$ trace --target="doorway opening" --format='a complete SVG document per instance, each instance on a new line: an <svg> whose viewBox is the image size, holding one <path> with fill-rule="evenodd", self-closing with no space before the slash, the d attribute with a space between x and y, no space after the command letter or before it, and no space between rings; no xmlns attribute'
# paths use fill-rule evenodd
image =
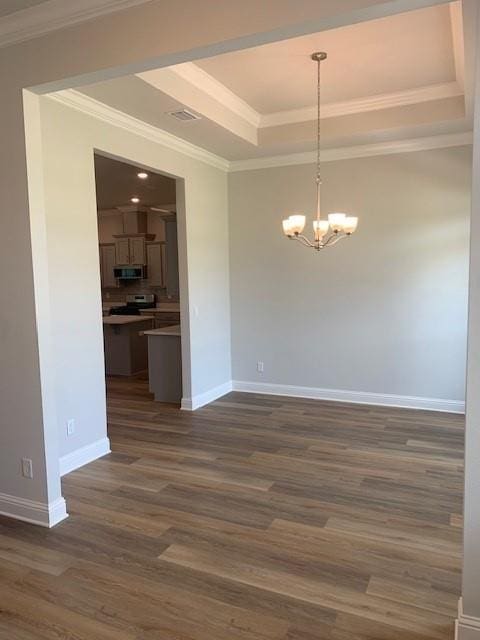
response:
<svg viewBox="0 0 480 640"><path fill-rule="evenodd" d="M103 326L105 369L108 387L120 392L129 384L135 384L139 392L153 394L155 400L180 405L182 394L180 299L178 252L176 180L169 176L117 159L94 153Z"/></svg>

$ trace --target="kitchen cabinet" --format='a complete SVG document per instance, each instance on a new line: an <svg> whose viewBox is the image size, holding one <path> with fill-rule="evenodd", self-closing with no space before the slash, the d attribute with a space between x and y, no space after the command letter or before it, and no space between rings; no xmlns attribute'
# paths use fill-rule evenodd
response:
<svg viewBox="0 0 480 640"><path fill-rule="evenodd" d="M115 243L116 259L116 264L130 264L129 253L129 246L130 246L128 238L124 238L120 239L117 239Z"/></svg>
<svg viewBox="0 0 480 640"><path fill-rule="evenodd" d="M115 242L116 258L116 265L142 265L146 264L145 240L145 236L139 236L137 237L131 237L117 238Z"/></svg>
<svg viewBox="0 0 480 640"><path fill-rule="evenodd" d="M180 325L162 329L145 331L144 335L148 337L148 354L149 388L154 395L155 401L174 403L180 403L182 396L182 370L181 347L181 336Z"/></svg>
<svg viewBox="0 0 480 640"><path fill-rule="evenodd" d="M168 327L174 325L178 325L180 322L180 313L176 312L171 313L154 313L154 327L155 329L160 328Z"/></svg>
<svg viewBox="0 0 480 640"><path fill-rule="evenodd" d="M145 237L133 237L129 239L130 245L130 264L144 265L146 264Z"/></svg>
<svg viewBox="0 0 480 640"><path fill-rule="evenodd" d="M165 225L166 245L166 286L168 295L174 297L178 297L179 293L179 280L178 255L177 221L174 219L166 221Z"/></svg>
<svg viewBox="0 0 480 640"><path fill-rule="evenodd" d="M110 288L117 287L118 283L114 275L114 267L116 263L116 248L114 243L107 243L105 244L101 244L99 248L100 254L100 264L101 284L102 288Z"/></svg>
<svg viewBox="0 0 480 640"><path fill-rule="evenodd" d="M148 242L145 246L146 253L147 273L147 284L153 287L166 287L166 247L164 242Z"/></svg>
<svg viewBox="0 0 480 640"><path fill-rule="evenodd" d="M143 335L143 331L151 329L153 320L152 316L137 316L116 315L103 318L104 340L105 368L107 375L119 375L130 376L148 369L148 349L147 340Z"/></svg>

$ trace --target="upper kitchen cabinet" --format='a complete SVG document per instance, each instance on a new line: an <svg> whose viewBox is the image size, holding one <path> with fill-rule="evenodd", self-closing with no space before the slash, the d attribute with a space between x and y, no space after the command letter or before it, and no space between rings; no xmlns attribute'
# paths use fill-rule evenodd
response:
<svg viewBox="0 0 480 640"><path fill-rule="evenodd" d="M174 297L179 297L179 278L178 255L177 223L176 218L168 218L165 223L166 251L166 286L168 295Z"/></svg>
<svg viewBox="0 0 480 640"><path fill-rule="evenodd" d="M148 286L166 288L166 246L165 242L147 242L145 246L146 251L147 271L147 282Z"/></svg>
<svg viewBox="0 0 480 640"><path fill-rule="evenodd" d="M101 284L102 288L110 288L117 287L118 283L114 275L114 269L116 262L116 249L115 244L111 243L100 244L100 264Z"/></svg>
<svg viewBox="0 0 480 640"><path fill-rule="evenodd" d="M130 264L130 242L128 238L119 238L115 240L115 258L116 264L120 265L125 264Z"/></svg>
<svg viewBox="0 0 480 640"><path fill-rule="evenodd" d="M130 252L131 264L146 264L145 237L131 237L130 240Z"/></svg>
<svg viewBox="0 0 480 640"><path fill-rule="evenodd" d="M150 237L145 234L133 237L119 237L115 239L116 261L117 265L146 265L146 251L145 249L146 237Z"/></svg>
<svg viewBox="0 0 480 640"><path fill-rule="evenodd" d="M116 253L116 261L117 265L145 265L147 261L145 244L147 240L153 240L155 236L147 232L147 216L145 212L133 211L123 211L123 226L122 233L114 234Z"/></svg>

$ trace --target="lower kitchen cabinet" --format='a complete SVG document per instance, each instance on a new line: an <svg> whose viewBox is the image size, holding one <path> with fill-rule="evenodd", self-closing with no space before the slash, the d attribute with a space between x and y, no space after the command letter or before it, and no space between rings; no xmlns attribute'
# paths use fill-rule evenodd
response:
<svg viewBox="0 0 480 640"><path fill-rule="evenodd" d="M180 313L174 312L170 313L157 313L151 314L155 316L154 324L154 328L161 328L168 327L174 325L179 325L180 321Z"/></svg>

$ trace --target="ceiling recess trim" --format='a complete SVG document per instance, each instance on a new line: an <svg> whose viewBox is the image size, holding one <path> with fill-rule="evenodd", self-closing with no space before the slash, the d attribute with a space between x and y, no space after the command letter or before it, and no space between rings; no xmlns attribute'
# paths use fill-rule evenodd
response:
<svg viewBox="0 0 480 640"><path fill-rule="evenodd" d="M449 5L452 39L454 58L456 79L463 92L465 89L465 47L463 25L463 16L462 3L458 1Z"/></svg>
<svg viewBox="0 0 480 640"><path fill-rule="evenodd" d="M153 142L225 171L233 172L283 166L315 163L316 151L235 161L230 161L155 127L126 114L77 91L71 89L44 96L90 116L134 134L139 135ZM322 162L384 155L469 145L473 144L473 132L461 132L434 136L328 149L322 151Z"/></svg>
<svg viewBox="0 0 480 640"><path fill-rule="evenodd" d="M77 91L72 89L45 95L49 98L83 113L94 117L107 123L121 128L131 133L138 135L158 144L225 171L229 169L229 162L223 158L191 143L118 110Z"/></svg>
<svg viewBox="0 0 480 640"><path fill-rule="evenodd" d="M219 81L194 63L190 62L167 68L168 71L184 81L188 93L180 96L173 93L165 77L165 69L136 74L139 78L194 109L201 111L198 102L198 91L207 96L257 129L310 121L317 118L317 106L310 106L297 109L261 114ZM426 102L463 96L463 89L460 82L455 81L428 85L400 91L361 97L343 101L322 104L321 119L331 118L417 104ZM462 66L458 63L456 72L460 74Z"/></svg>
<svg viewBox="0 0 480 640"><path fill-rule="evenodd" d="M436 100L462 96L464 92L456 81L431 85L395 92L362 97L340 102L321 104L321 119L330 118L416 104ZM261 116L260 127L269 127L313 120L317 118L317 108L313 106L304 108L267 114Z"/></svg>
<svg viewBox="0 0 480 640"><path fill-rule="evenodd" d="M322 150L321 157L322 163L341 160L420 151L468 145L473 144L473 132L459 132L461 133L445 134L434 136L399 140L346 147L341 147ZM233 172L278 167L284 166L316 163L316 151L282 155L230 162L229 172Z"/></svg>
<svg viewBox="0 0 480 640"><path fill-rule="evenodd" d="M98 17L102 15L126 9L143 4L151 0L75 0L75 2L65 2L65 0L47 0L40 4L8 15L0 19L0 47L4 47L44 35L52 31L63 28Z"/></svg>

